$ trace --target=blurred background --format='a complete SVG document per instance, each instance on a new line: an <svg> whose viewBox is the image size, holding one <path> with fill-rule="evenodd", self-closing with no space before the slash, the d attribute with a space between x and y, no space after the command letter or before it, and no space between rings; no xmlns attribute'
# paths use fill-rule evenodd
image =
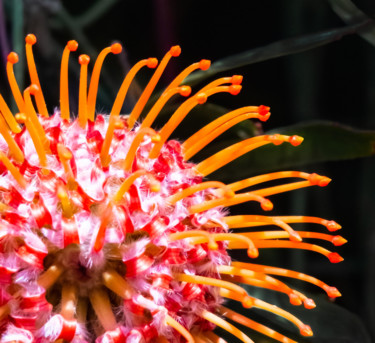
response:
<svg viewBox="0 0 375 343"><path fill-rule="evenodd" d="M203 58L221 62L213 65L213 71L204 82L202 76L190 78L189 83L197 88L218 75L244 74L243 90L235 97L226 94L213 96L209 103L196 110L175 134L181 139L224 111L248 105L269 105L272 113L270 120L262 125L249 123L240 125L207 149L206 155L231 141L265 131L292 132L306 137L297 153L286 147L271 147L251 156L246 156L213 176L226 181L282 168L314 172L331 177L333 181L324 189L312 188L272 197L275 205L274 215L302 214L334 219L344 227L340 232L350 243L335 249L346 259L341 264L331 264L323 257L312 252L272 251L260 252L267 263L291 268L316 276L339 289L344 296L334 301L339 307L332 305L323 294L316 310L296 312L314 328L317 337L305 342L371 342L375 337L375 157L371 157L375 148L375 40L375 1L323 0L252 1L154 0L95 0L0 0L0 91L11 105L13 100L10 95L5 73L6 55L13 50L21 56L15 74L20 84L27 86L29 82L25 69L24 38L27 33L34 33L38 39L34 52L42 87L51 113L58 104L61 53L67 41L73 38L79 42L78 53L71 54L70 67L71 109L77 112L79 66L77 60L79 54L86 53L94 60L101 49L116 41L123 43L125 53L107 58L104 64L97 107L100 113L108 112L123 78L129 67L141 59L149 57L161 58L172 45L179 44L182 48L181 57L172 60L158 86L159 91L183 68ZM131 108L151 74L145 72L140 74L123 108L124 114ZM232 209L234 213L248 213L250 205L245 206ZM296 282L297 287L318 294L316 289ZM177 103L169 106L165 112L171 111ZM275 323L282 331L284 323ZM269 342L264 337L257 342Z"/></svg>

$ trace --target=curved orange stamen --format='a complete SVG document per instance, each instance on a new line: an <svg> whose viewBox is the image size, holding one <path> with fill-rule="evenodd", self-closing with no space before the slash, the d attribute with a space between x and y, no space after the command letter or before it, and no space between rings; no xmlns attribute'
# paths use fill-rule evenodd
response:
<svg viewBox="0 0 375 343"><path fill-rule="evenodd" d="M4 153L0 151L0 160L4 165L7 170L8 170L19 185L21 187L24 189L26 188L27 184L26 180L24 178L21 173L18 169L8 158Z"/></svg>
<svg viewBox="0 0 375 343"><path fill-rule="evenodd" d="M145 170L139 170L129 175L121 185L116 193L113 198L112 201L116 203L121 201L125 194L129 189L130 187L134 182L137 178L147 174L149 173Z"/></svg>
<svg viewBox="0 0 375 343"><path fill-rule="evenodd" d="M76 51L78 47L78 43L74 40L69 41L64 49L62 56L60 74L60 102L61 118L69 121L70 117L69 100L68 73L68 66L69 56L71 51Z"/></svg>
<svg viewBox="0 0 375 343"><path fill-rule="evenodd" d="M252 137L230 146L209 157L203 161L199 163L196 167L197 171L203 175L206 176L213 172L237 158L250 151L261 146L272 143L277 145L283 142L290 142L295 141L294 137L298 137L299 144L303 139L297 136L273 135L264 135L262 136Z"/></svg>
<svg viewBox="0 0 375 343"><path fill-rule="evenodd" d="M9 85L10 85L12 93L16 102L19 112L25 112L25 108L24 101L14 74L14 64L18 63L19 59L17 54L18 53L12 52L8 54L7 59L7 63L6 68Z"/></svg>
<svg viewBox="0 0 375 343"><path fill-rule="evenodd" d="M194 339L188 330L174 319L169 315L166 315L165 319L165 323L170 326L174 328L177 331L185 338L188 343L193 343L195 342Z"/></svg>
<svg viewBox="0 0 375 343"><path fill-rule="evenodd" d="M35 35L31 34L28 34L25 39L26 43L26 55L29 72L31 83L37 85L40 91L35 94L35 98L39 114L45 117L49 116L48 112L44 98L41 88L39 79L36 68L32 47L37 41Z"/></svg>
<svg viewBox="0 0 375 343"><path fill-rule="evenodd" d="M104 289L100 288L96 288L89 292L89 296L90 302L95 312L100 323L106 331L111 331L116 329L117 325L116 319L112 309L111 303L107 293Z"/></svg>
<svg viewBox="0 0 375 343"><path fill-rule="evenodd" d="M5 120L12 132L17 133L21 132L21 128L18 124L8 106L1 94L0 95L0 111L3 116Z"/></svg>
<svg viewBox="0 0 375 343"><path fill-rule="evenodd" d="M3 137L7 143L10 152L13 158L19 163L23 163L24 159L24 155L22 151L16 142L11 134L8 129L8 127L1 113L0 114L0 133Z"/></svg>
<svg viewBox="0 0 375 343"><path fill-rule="evenodd" d="M79 101L78 120L81 127L84 128L86 127L87 119L87 73L88 65L90 61L90 57L87 55L80 55L79 58L79 62L81 66L80 74L79 89Z"/></svg>
<svg viewBox="0 0 375 343"><path fill-rule="evenodd" d="M128 119L128 125L131 130L138 118L142 111L161 76L171 57L176 57L180 55L181 50L179 46L173 46L166 54L163 58L147 85L138 101L134 107Z"/></svg>
<svg viewBox="0 0 375 343"><path fill-rule="evenodd" d="M95 110L98 88L100 73L103 63L105 58L109 53L118 54L122 51L122 46L118 43L116 43L102 50L99 54L95 62L91 76L90 83L87 100L87 119L91 121L95 121Z"/></svg>
<svg viewBox="0 0 375 343"><path fill-rule="evenodd" d="M186 231L180 232L170 234L169 237L171 241L174 241L189 238L187 239L191 239L191 243L195 244L196 239L201 243L196 243L197 244L206 243L207 240L208 244L209 242L208 247L210 250L215 250L219 247L218 246L210 233L206 231L202 230L190 230ZM203 237L203 240L199 239Z"/></svg>
<svg viewBox="0 0 375 343"><path fill-rule="evenodd" d="M201 104L207 101L207 97L217 93L224 92L228 92L235 96L241 89L241 85L232 85L230 86L220 86L207 89L203 92L202 90L206 88L206 87L199 91L197 95L188 99L176 110L172 116L160 131L160 135L161 139L159 143L154 146L150 153L149 158L156 158L158 155L163 145L173 132L186 116L197 104Z"/></svg>
<svg viewBox="0 0 375 343"><path fill-rule="evenodd" d="M60 143L58 143L57 146L57 150L60 161L63 166L66 176L67 185L68 189L75 189L77 185L71 166L69 162L70 161L72 157L72 153L64 146Z"/></svg>

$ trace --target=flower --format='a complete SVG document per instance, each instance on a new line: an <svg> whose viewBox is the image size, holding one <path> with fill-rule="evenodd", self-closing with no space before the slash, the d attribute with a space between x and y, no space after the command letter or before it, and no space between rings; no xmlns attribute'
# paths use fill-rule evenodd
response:
<svg viewBox="0 0 375 343"><path fill-rule="evenodd" d="M212 82L190 97L191 87L179 85L193 70L210 68L210 61L204 60L193 64L180 73L165 90L141 122L137 121L169 60L182 52L178 46L171 47L160 63L154 58L140 60L125 77L109 116L94 114L101 66L107 54L121 52L121 45L117 43L101 51L94 65L88 89L87 84L87 71L90 58L86 55L80 55L79 107L77 119L71 118L69 106L68 75L69 54L78 48L77 42L69 41L63 53L61 65L60 110L49 116L35 66L32 47L36 42L35 35L26 36L26 54L31 83L21 94L13 73L13 66L19 59L14 51L8 55L7 75L19 112L14 116L0 95L0 148L1 172L0 185L1 229L0 234L1 302L0 306L1 342L52 342L61 340L75 342L216 342L218 338L213 330L217 325L246 342L253 342L242 331L224 319L249 327L282 342L295 342L281 334L222 305L224 299L236 300L247 308L253 307L267 310L292 322L304 336L313 335L310 327L288 312L251 296L240 284L247 284L274 290L286 294L292 304L313 308L314 301L272 276L280 275L309 282L325 290L331 299L341 295L336 289L311 276L285 269L245 262L232 261L228 251L232 249L247 249L249 259L256 259L262 248L293 248L310 250L326 255L333 264L342 260L340 256L317 245L301 242L305 238L327 240L338 246L346 242L342 237L315 232L295 231L289 223L318 223L333 231L341 228L337 223L320 218L302 216L228 215L226 207L250 201L258 202L265 212L274 207L268 196L308 186L325 186L331 181L327 177L295 171L274 172L227 184L217 181L206 181L206 176L240 156L258 147L268 144L278 145L286 141L297 147L303 140L300 136L263 135L246 139L220 151L197 164L186 162L223 132L239 122L250 118L265 121L270 117L269 108L262 105L239 108L218 118L199 130L182 144L168 138L193 107L206 101L208 96L221 92L236 94L241 90L242 76L223 77ZM136 73L143 67L157 68L129 116L121 116L120 112L129 86ZM158 132L150 127L167 101L177 93L187 98ZM301 181L261 188L256 187L264 182L298 177ZM253 231L237 233L236 229L264 226L277 226L279 231ZM242 191L255 185L255 190Z"/></svg>

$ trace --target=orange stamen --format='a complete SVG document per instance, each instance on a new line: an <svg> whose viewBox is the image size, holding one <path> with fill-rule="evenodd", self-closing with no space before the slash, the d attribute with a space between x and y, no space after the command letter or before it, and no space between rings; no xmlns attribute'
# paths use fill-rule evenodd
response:
<svg viewBox="0 0 375 343"><path fill-rule="evenodd" d="M13 133L17 133L21 132L21 128L18 124L8 106L1 94L0 95L0 111L9 127Z"/></svg>
<svg viewBox="0 0 375 343"><path fill-rule="evenodd" d="M103 248L106 230L107 227L111 217L113 208L113 205L110 201L102 212L100 216L100 221L101 219L100 225L93 244L93 250L94 252L98 252Z"/></svg>
<svg viewBox="0 0 375 343"><path fill-rule="evenodd" d="M39 132L37 130L34 126L30 118L24 114L20 113L15 115L18 122L23 123L25 124L26 128L29 133L34 145L36 152L38 155L39 161L45 173L49 174L47 173L49 172L45 169L47 166L47 158L45 148L40 138ZM26 101L26 105L27 107L27 103Z"/></svg>
<svg viewBox="0 0 375 343"><path fill-rule="evenodd" d="M131 298L134 291L133 289L127 281L119 274L114 270L106 270L102 275L103 282L105 286L115 293L121 297L125 299L129 299Z"/></svg>
<svg viewBox="0 0 375 343"><path fill-rule="evenodd" d="M210 209L216 207L224 206L227 207L246 202L251 201L255 201L259 202L263 210L268 211L272 210L273 206L272 202L267 199L252 192L237 194L233 197L228 199L224 198L209 200L203 202L199 204L193 205L189 209L190 214L199 213Z"/></svg>
<svg viewBox="0 0 375 343"><path fill-rule="evenodd" d="M199 238L203 237L203 239L201 243L206 243L204 242L208 241L208 248L211 250L215 250L219 247L218 246L210 233L206 231L200 230L187 230L189 231L184 231L170 234L169 237L171 241L174 241L189 238L189 239L194 238ZM193 244L201 244L199 243L195 243L195 240L193 240Z"/></svg>
<svg viewBox="0 0 375 343"><path fill-rule="evenodd" d="M190 159L221 134L229 129L233 126L245 120L252 118L256 118L266 120L264 115L263 117L256 113L246 112L243 114L243 109L239 109L242 110L237 112L238 114L231 119L216 127L208 132L207 133L205 129L201 133L201 130L197 132L195 137L196 141L185 151L184 155L184 159L186 160ZM211 125L214 121L209 124L205 127L203 129ZM189 139L193 137L192 135ZM230 112L232 113L236 111Z"/></svg>
<svg viewBox="0 0 375 343"><path fill-rule="evenodd" d="M13 52L11 52L7 57L7 63L6 68L8 80L10 87L20 113L21 112L25 112L25 106L24 101L14 74L14 64L18 63L19 59L17 53Z"/></svg>
<svg viewBox="0 0 375 343"><path fill-rule="evenodd" d="M241 85L243 78L241 75L234 75L230 77L223 77L215 80L211 82L204 87L199 91L199 93L203 93L209 90L210 89L220 86L224 84Z"/></svg>
<svg viewBox="0 0 375 343"><path fill-rule="evenodd" d="M62 211L64 217L67 218L71 218L74 214L74 213L67 191L66 191L64 186L60 185L59 185L57 189L57 196L59 199L61 203Z"/></svg>
<svg viewBox="0 0 375 343"><path fill-rule="evenodd" d="M117 328L117 324L116 319L112 311L112 307L107 293L104 289L100 288L96 288L89 292L89 296L91 304L97 316L100 323L106 331L111 331Z"/></svg>
<svg viewBox="0 0 375 343"><path fill-rule="evenodd" d="M160 135L161 139L159 143L154 146L150 153L149 158L156 158L158 155L163 145L173 132L186 116L197 104L201 104L207 101L207 97L217 93L224 92L228 92L233 95L237 95L241 89L241 85L232 85L230 86L220 86L207 89L206 88L207 86L198 92L197 95L192 97L188 99L176 110L172 116L160 131ZM203 89L206 89L204 92L203 93Z"/></svg>
<svg viewBox="0 0 375 343"><path fill-rule="evenodd" d="M228 332L232 334L243 342L248 343L255 343L251 339L240 330L231 324L214 314L206 310L202 310L200 316L210 322L220 327Z"/></svg>
<svg viewBox="0 0 375 343"><path fill-rule="evenodd" d="M49 267L45 272L39 276L37 281L38 285L42 287L47 290L48 289L55 283L63 272L64 270L60 265L54 264Z"/></svg>
<svg viewBox="0 0 375 343"><path fill-rule="evenodd" d="M194 185L177 192L166 199L166 201L172 205L183 199L200 191L202 191L209 188L219 188L223 191L222 192L226 198L231 198L235 195L233 191L228 191L226 184L223 183L218 181L208 181L198 184Z"/></svg>
<svg viewBox="0 0 375 343"><path fill-rule="evenodd" d="M233 262L232 265L240 268L244 268L259 272L287 277L296 279L310 283L319 287L326 291L329 297L337 297L341 296L340 292L334 287L328 285L314 277L298 272L286 269L275 267L247 263L237 262Z"/></svg>
<svg viewBox="0 0 375 343"><path fill-rule="evenodd" d="M244 316L227 308L223 306L220 306L219 310L222 315L235 322L239 324L247 327L251 329L259 332L269 337L279 341L283 343L297 343L296 341L292 340L281 334L271 329Z"/></svg>
<svg viewBox="0 0 375 343"><path fill-rule="evenodd" d="M25 39L26 43L26 55L27 61L31 82L33 84L37 85L40 91L35 94L35 98L39 114L45 117L49 116L48 112L41 88L37 72L33 54L32 47L37 41L35 35L31 34L28 34Z"/></svg>
<svg viewBox="0 0 375 343"><path fill-rule="evenodd" d="M330 251L320 246L313 244L301 242L297 242L280 240L256 240L255 243L258 249L261 248L287 248L308 250L316 252L321 254L325 256L329 259L331 263L338 263L344 260L339 254ZM246 249L246 245L241 242L230 242L228 248L231 249Z"/></svg>
<svg viewBox="0 0 375 343"><path fill-rule="evenodd" d="M21 187L24 189L26 188L27 184L26 180L24 178L18 169L8 158L4 153L0 151L0 160L11 174L16 181L19 185Z"/></svg>
<svg viewBox="0 0 375 343"><path fill-rule="evenodd" d="M79 58L79 62L81 66L80 74L79 91L79 101L78 120L81 127L84 128L86 127L87 119L87 73L88 65L90 61L90 57L87 55L80 55Z"/></svg>
<svg viewBox="0 0 375 343"><path fill-rule="evenodd" d="M71 190L76 189L77 183L74 176L71 166L69 162L70 161L72 157L72 153L64 146L60 143L58 143L57 146L57 150L60 161L63 166L65 172L67 184L67 188Z"/></svg>
<svg viewBox="0 0 375 343"><path fill-rule="evenodd" d="M68 64L70 52L78 50L78 43L74 40L70 40L67 44L63 52L61 63L60 78L60 102L61 118L69 121L70 117L69 100L68 73Z"/></svg>
<svg viewBox="0 0 375 343"><path fill-rule="evenodd" d="M109 53L118 54L122 52L122 47L119 43L115 43L101 51L97 58L92 72L88 94L87 103L87 116L88 120L93 121L95 120L95 110L98 88L100 72L105 58Z"/></svg>
<svg viewBox="0 0 375 343"><path fill-rule="evenodd" d="M185 338L188 343L193 343L195 342L194 339L188 330L169 315L167 314L165 318L165 323L170 326L174 328L177 331Z"/></svg>
<svg viewBox="0 0 375 343"><path fill-rule="evenodd" d="M118 92L114 103L111 112L111 116L119 116L122 106L127 94L129 87L135 76L142 67L146 66L149 68L156 68L158 63L157 59L153 58L148 58L150 59L145 59L140 61L133 66L127 74L122 83Z"/></svg>
<svg viewBox="0 0 375 343"><path fill-rule="evenodd" d="M160 140L160 136L152 129L147 127L143 128L139 128L141 129L138 131L133 139L132 143L130 146L125 159L124 164L124 170L129 172L131 168L137 151L145 136L147 135L151 136L151 138L152 142L156 143Z"/></svg>
<svg viewBox="0 0 375 343"><path fill-rule="evenodd" d="M131 130L138 118L142 111L161 76L171 57L176 57L180 55L181 51L180 46L173 46L166 54L163 58L150 80L132 111L128 119L128 125Z"/></svg>
<svg viewBox="0 0 375 343"><path fill-rule="evenodd" d="M220 288L219 291L219 295L222 297L236 301L241 303L244 308L251 308L252 306L252 298L249 296L244 297L243 295L228 289L224 288ZM236 278L232 276L231 281L232 281Z"/></svg>
<svg viewBox="0 0 375 343"><path fill-rule="evenodd" d="M276 145L286 141L290 142L292 144L297 140L293 137L298 137L299 144L303 141L302 137L296 136L274 135L264 135L262 136L253 137L232 145L222 150L208 158L198 164L196 168L198 172L205 176L210 174L225 165L237 158L250 151L261 146L272 143Z"/></svg>
<svg viewBox="0 0 375 343"><path fill-rule="evenodd" d="M198 69L204 70L204 71L209 69L211 63L209 60L203 59L199 62L194 63L183 70L169 85L164 92L164 93L169 90L173 88L178 87L189 74Z"/></svg>
<svg viewBox="0 0 375 343"><path fill-rule="evenodd" d="M77 303L78 299L78 291L77 287L71 284L64 283L62 288L61 297L61 310L60 314L67 320L73 320L75 316Z"/></svg>
<svg viewBox="0 0 375 343"><path fill-rule="evenodd" d="M157 116L168 100L176 94L180 93L179 94L185 97L189 96L191 92L191 88L188 86L180 86L182 87L177 87L169 89L170 90L165 90L162 94L148 113L146 117L143 121L141 125L141 129L142 128L150 127L153 123Z"/></svg>
<svg viewBox="0 0 375 343"><path fill-rule="evenodd" d="M23 163L24 159L24 155L22 151L19 147L18 145L11 134L8 129L8 127L3 117L0 112L0 133L3 137L5 141L6 141L11 155L18 163Z"/></svg>
<svg viewBox="0 0 375 343"><path fill-rule="evenodd" d="M117 203L121 201L125 194L129 189L130 187L134 182L137 178L147 174L148 172L145 170L138 170L126 178L124 182L123 182L114 196L112 200L115 203Z"/></svg>

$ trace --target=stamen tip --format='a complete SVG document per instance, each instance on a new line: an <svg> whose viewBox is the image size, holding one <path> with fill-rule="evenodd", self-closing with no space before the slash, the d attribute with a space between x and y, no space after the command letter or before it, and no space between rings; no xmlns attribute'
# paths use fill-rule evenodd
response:
<svg viewBox="0 0 375 343"><path fill-rule="evenodd" d="M77 41L73 40L69 40L71 41L68 41L67 45L68 49L72 52L77 50L78 49L78 45Z"/></svg>
<svg viewBox="0 0 375 343"><path fill-rule="evenodd" d="M341 225L340 225L334 221L332 220L331 220L327 222L326 226L328 230L332 232L332 231L336 231L340 229L341 229Z"/></svg>
<svg viewBox="0 0 375 343"><path fill-rule="evenodd" d="M178 57L181 53L181 49L180 46L176 45L176 46L171 47L170 52L169 50L170 54L174 57Z"/></svg>
<svg viewBox="0 0 375 343"><path fill-rule="evenodd" d="M243 77L242 75L234 75L233 74L232 79L231 81L233 85L240 85L242 83Z"/></svg>
<svg viewBox="0 0 375 343"><path fill-rule="evenodd" d="M271 211L273 208L273 204L270 200L266 199L265 200L261 202L261 208L265 211Z"/></svg>
<svg viewBox="0 0 375 343"><path fill-rule="evenodd" d="M156 67L158 64L158 60L155 58L148 58L147 63L147 67L150 68L156 68Z"/></svg>
<svg viewBox="0 0 375 343"><path fill-rule="evenodd" d="M200 69L204 71L209 69L210 65L211 65L211 61L206 59L202 59L199 63L199 65Z"/></svg>
<svg viewBox="0 0 375 343"><path fill-rule="evenodd" d="M240 90L241 92L242 86L240 85L235 85L237 84L230 86L229 88L229 92L231 95L235 95L239 94Z"/></svg>
<svg viewBox="0 0 375 343"><path fill-rule="evenodd" d="M336 287L329 286L325 286L327 287L324 287L324 289L329 297L332 298L342 297L341 296L341 294Z"/></svg>
<svg viewBox="0 0 375 343"><path fill-rule="evenodd" d="M300 329L300 333L302 336L309 337L313 336L313 333L311 327L308 325L302 325Z"/></svg>
<svg viewBox="0 0 375 343"><path fill-rule="evenodd" d="M34 95L38 92L39 92L40 89L39 88L36 84L32 84L28 87L30 94Z"/></svg>
<svg viewBox="0 0 375 343"><path fill-rule="evenodd" d="M18 63L19 59L18 54L15 52L10 52L7 57L7 61L12 64L14 64Z"/></svg>
<svg viewBox="0 0 375 343"><path fill-rule="evenodd" d="M28 34L25 39L26 43L32 45L34 45L35 44L37 40L35 35L33 34Z"/></svg>
<svg viewBox="0 0 375 343"><path fill-rule="evenodd" d="M293 146L297 146L301 144L303 142L304 138L300 136L294 135L289 138L290 145L291 143Z"/></svg>
<svg viewBox="0 0 375 343"><path fill-rule="evenodd" d="M111 45L111 52L114 54L118 54L122 52L122 45L119 43L115 43Z"/></svg>
<svg viewBox="0 0 375 343"><path fill-rule="evenodd" d="M253 301L251 297L247 296L245 296L243 301L242 304L244 308L248 308L247 309L252 307L253 305Z"/></svg>
<svg viewBox="0 0 375 343"><path fill-rule="evenodd" d="M330 253L329 252L328 256L327 256L331 263L338 263L344 260L343 257L341 257L338 253L334 252Z"/></svg>
<svg viewBox="0 0 375 343"><path fill-rule="evenodd" d="M257 258L259 256L259 252L258 249L254 248L249 248L247 254L248 252L248 256L251 258Z"/></svg>
<svg viewBox="0 0 375 343"><path fill-rule="evenodd" d="M312 299L309 298L305 299L303 303L304 303L304 307L307 309L312 309L316 307L316 305L313 299Z"/></svg>
<svg viewBox="0 0 375 343"><path fill-rule="evenodd" d="M310 174L309 178L308 178L311 184L313 185L317 185L321 187L327 186L331 181L331 179L327 177L319 175L315 173L311 173L313 174Z"/></svg>
<svg viewBox="0 0 375 343"><path fill-rule="evenodd" d="M199 93L196 97L198 104L204 104L207 100L207 95L204 93Z"/></svg>
<svg viewBox="0 0 375 343"><path fill-rule="evenodd" d="M292 293L290 294L289 295L289 299L291 304L295 306L300 306L302 304L302 300L301 299L297 294L293 293Z"/></svg>
<svg viewBox="0 0 375 343"><path fill-rule="evenodd" d="M264 116L268 114L270 110L270 107L264 105L260 105L259 107L258 105L258 111L259 115Z"/></svg>
<svg viewBox="0 0 375 343"><path fill-rule="evenodd" d="M82 66L82 64L85 65L89 64L90 60L90 57L88 55L84 54L83 54L79 56L79 62Z"/></svg>
<svg viewBox="0 0 375 343"><path fill-rule="evenodd" d="M336 246L340 246L345 244L346 242L347 244L347 240L341 236L337 235L338 236L334 236L331 241L332 241L332 243Z"/></svg>
<svg viewBox="0 0 375 343"><path fill-rule="evenodd" d="M301 236L297 233L299 232L293 231L289 233L289 237L291 241L297 242L301 242L302 240Z"/></svg>
<svg viewBox="0 0 375 343"><path fill-rule="evenodd" d="M181 95L185 97L188 97L191 93L191 87L189 86L180 86L182 87L178 87L180 88L180 93L179 91L180 95Z"/></svg>

